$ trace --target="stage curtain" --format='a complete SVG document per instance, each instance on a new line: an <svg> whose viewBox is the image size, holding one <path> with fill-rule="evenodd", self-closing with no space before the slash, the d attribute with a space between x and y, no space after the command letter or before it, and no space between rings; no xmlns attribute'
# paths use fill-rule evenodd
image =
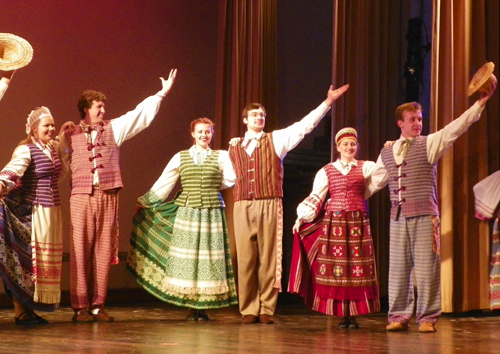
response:
<svg viewBox="0 0 500 354"><path fill-rule="evenodd" d="M475 123L444 155L439 163L438 172L439 201L441 212L442 306L443 312L453 312L489 308L489 257L490 235L489 224L474 219L474 200L472 190L474 184L498 168L499 151L498 144L498 93L488 103L479 122ZM465 0L461 1L447 0L434 0L433 6L431 97L431 133L437 131L456 118L475 102L477 95L467 98L467 86L474 72L487 61L498 60L498 3L494 1ZM496 53L490 50L491 46L496 49Z"/></svg>
<svg viewBox="0 0 500 354"><path fill-rule="evenodd" d="M333 18L332 83L337 87L345 83L351 84L348 93L334 105L332 113L333 120L332 129L332 138L342 127L351 126L357 129L359 142L358 159L376 161L384 142L399 139L400 133L394 119L394 111L404 98L404 78L402 74L406 53L402 52L401 33L405 33L408 14L404 14L405 9L399 0L373 0L367 1L335 0ZM381 296L386 298L388 286L389 244L389 212L390 206L388 190L386 188L369 199L371 226L375 247ZM332 150L332 157L337 152ZM332 141L332 149L336 148Z"/></svg>
<svg viewBox="0 0 500 354"><path fill-rule="evenodd" d="M217 69L215 126L214 148L227 149L229 140L233 137L242 136L246 130L241 115L243 109L248 103L258 102L264 105L269 117L277 117L277 0L219 0L218 64ZM232 209L233 201L231 189L223 192L223 197L228 207L226 211L234 266L236 275L236 258L235 254ZM275 129L277 122L270 119L266 121L266 130L271 131Z"/></svg>

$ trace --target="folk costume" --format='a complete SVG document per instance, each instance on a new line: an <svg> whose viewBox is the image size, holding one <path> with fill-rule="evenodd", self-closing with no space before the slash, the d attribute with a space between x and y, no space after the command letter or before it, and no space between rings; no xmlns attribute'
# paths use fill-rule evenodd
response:
<svg viewBox="0 0 500 354"><path fill-rule="evenodd" d="M298 222L303 223L299 233L294 234L294 245L288 290L303 297L307 307L322 313L342 317L350 317L380 311L379 295L375 262L375 256L369 221L367 204L365 199L366 183L374 169L375 163L370 161L360 161L353 159L349 162L339 159L323 167L316 175L311 193L297 208ZM357 141L357 132L352 128L344 128L336 134L336 144L347 138Z"/></svg>
<svg viewBox="0 0 500 354"><path fill-rule="evenodd" d="M226 219L224 211L225 205L219 190L230 187L234 184L235 177L227 151L217 150L198 151L194 145L188 150L177 153L167 165L159 179L147 193L138 199L139 208L133 219L133 227L127 264L127 270L146 290L161 300L172 304L201 310L219 308L237 304L237 298L230 251ZM164 203L180 176L182 191L170 202Z"/></svg>
<svg viewBox="0 0 500 354"><path fill-rule="evenodd" d="M66 133L61 140L70 162L72 177L70 204L70 220L71 224L70 235L70 294L71 306L75 311L91 309L94 316L104 307L106 299L110 266L118 263L118 193L123 186L119 161L119 154L122 143L131 138L149 126L159 109L163 95L157 94L147 98L133 110L118 118L103 121L95 126L86 125L83 121L70 133ZM88 282L93 278L93 285Z"/></svg>
<svg viewBox="0 0 500 354"><path fill-rule="evenodd" d="M52 311L59 306L60 298L60 282L61 276L63 243L62 221L58 183L63 174L62 164L58 154L51 144L45 144L32 137L33 142L16 147L11 160L0 172L0 186L4 195L0 200L0 272L8 294L16 298L27 309L43 311Z"/></svg>
<svg viewBox="0 0 500 354"><path fill-rule="evenodd" d="M485 178L476 184L473 189L475 200L475 217L484 221L493 220L491 240L490 271L490 309L500 309L500 212L498 208L500 201L500 170Z"/></svg>
<svg viewBox="0 0 500 354"><path fill-rule="evenodd" d="M435 133L410 139L399 138L391 147L385 147L381 150L370 184L370 191L376 191L389 184L391 204L390 237L389 293L388 330L402 330L407 329L415 307L413 278L415 279L418 296L416 300L416 320L419 325L426 324L434 325L441 315L440 258L440 231L439 210L437 202L436 164L447 148L475 122L480 118L483 107L477 102L459 117ZM400 324L393 328L391 324Z"/></svg>
<svg viewBox="0 0 500 354"><path fill-rule="evenodd" d="M338 160L323 167L316 176L312 193L297 208L298 218L306 222L299 234L294 235L294 247L288 292L297 293L303 297L308 308L325 314L343 317L348 315L355 316L380 311L379 295L375 262L375 256L369 221L367 204L364 198L365 182L370 176L376 163L369 161L355 161L346 165ZM323 204L328 193L331 197Z"/></svg>
<svg viewBox="0 0 500 354"><path fill-rule="evenodd" d="M331 107L324 102L300 121L282 130L276 130L270 133L262 132L254 136L249 136L247 132L244 138L233 140L230 147L229 154L235 170L237 179L233 190L234 202L234 227L238 266L238 280L240 313L244 316L272 316L276 308L278 294L281 290L282 268L283 208L282 202L283 192L283 160L288 152L300 143L305 136L313 130Z"/></svg>

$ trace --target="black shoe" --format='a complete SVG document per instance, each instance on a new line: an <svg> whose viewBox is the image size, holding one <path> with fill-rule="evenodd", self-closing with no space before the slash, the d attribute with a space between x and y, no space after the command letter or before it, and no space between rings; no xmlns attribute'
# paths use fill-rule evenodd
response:
<svg viewBox="0 0 500 354"><path fill-rule="evenodd" d="M206 310L198 310L198 320L210 321L209 320L209 318L206 312Z"/></svg>
<svg viewBox="0 0 500 354"><path fill-rule="evenodd" d="M186 316L186 320L189 321L198 321L198 314L196 309L189 308L188 315Z"/></svg>
<svg viewBox="0 0 500 354"><path fill-rule="evenodd" d="M351 329L359 329L359 326L355 318L356 317L351 316L349 319L349 324L348 328Z"/></svg>
<svg viewBox="0 0 500 354"><path fill-rule="evenodd" d="M22 313L19 317L15 317L15 324L18 325L26 326L39 325L48 324L49 322L45 319L41 317L33 312L24 312L26 313Z"/></svg>
<svg viewBox="0 0 500 354"><path fill-rule="evenodd" d="M349 319L348 317L343 317L341 320L341 321L338 326L339 328L344 329L348 329L350 324Z"/></svg>
<svg viewBox="0 0 500 354"><path fill-rule="evenodd" d="M201 320L205 321L209 321L209 318L205 310L200 310L190 308L188 314L186 318L187 321L197 321Z"/></svg>

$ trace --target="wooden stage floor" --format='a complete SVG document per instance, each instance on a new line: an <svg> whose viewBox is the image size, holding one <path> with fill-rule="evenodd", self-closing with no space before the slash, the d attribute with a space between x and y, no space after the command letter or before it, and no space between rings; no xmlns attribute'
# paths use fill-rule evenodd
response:
<svg viewBox="0 0 500 354"><path fill-rule="evenodd" d="M237 307L210 311L211 322L185 322L186 309L155 302L145 304L107 307L108 312L116 318L114 323L78 324L71 322L72 312L68 307L49 314L39 313L51 322L43 326L26 328L14 325L12 309L0 309L0 354L37 353L120 354L201 353L205 354L236 353L310 353L342 353L440 354L475 354L500 353L500 316L487 315L472 316L444 315L437 324L438 333L421 334L413 323L408 332L390 333L385 332L386 317L383 313L359 317L360 330L337 329L338 319L313 312L301 307L278 307L275 325L250 324L242 326Z"/></svg>

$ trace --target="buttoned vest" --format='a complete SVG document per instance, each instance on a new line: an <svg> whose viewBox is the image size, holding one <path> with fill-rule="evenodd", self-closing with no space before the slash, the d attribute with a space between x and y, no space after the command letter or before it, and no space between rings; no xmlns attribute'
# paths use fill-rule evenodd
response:
<svg viewBox="0 0 500 354"><path fill-rule="evenodd" d="M182 192L175 200L175 204L181 206L186 206L196 208L206 208L225 207L222 197L220 192L219 192L222 180L222 174L219 168L218 160L219 158L219 151L212 151L211 155L207 157L201 166L196 165L189 153L189 150L179 152L181 161L180 168L180 176L182 188Z"/></svg>
<svg viewBox="0 0 500 354"><path fill-rule="evenodd" d="M242 146L243 138L234 146L230 146L229 155L235 171L237 179L233 191L233 195L234 201L257 199L262 199L278 197L283 198L283 163L275 151L272 139L272 134L264 133L250 157Z"/></svg>
<svg viewBox="0 0 500 354"><path fill-rule="evenodd" d="M367 204L364 198L364 194L366 186L362 168L364 161L357 161L357 165L352 165L350 172L346 175L344 175L331 163L325 166L324 169L328 178L328 183L330 195L330 199L327 201L326 208L327 211L368 211Z"/></svg>
<svg viewBox="0 0 500 354"><path fill-rule="evenodd" d="M54 152L52 155L53 161L35 144L27 144L30 151L31 161L28 167L20 180L20 187L16 187L21 195L24 202L30 204L38 204L46 207L50 207L60 205L60 197L58 187L58 181L62 167L58 154ZM16 190L12 192L16 195Z"/></svg>
<svg viewBox="0 0 500 354"><path fill-rule="evenodd" d="M79 125L75 127L75 131L71 134L66 135L70 149L71 157L72 185L71 194L92 194L94 172L98 173L99 183L99 189L104 190L114 189L123 187L119 162L119 147L115 141L110 121L104 121L103 131L101 133L100 145L94 147L94 155L91 148L87 147L87 137ZM97 167L94 167L94 160Z"/></svg>
<svg viewBox="0 0 500 354"><path fill-rule="evenodd" d="M427 136L422 136L414 139L401 165L396 164L392 147L382 149L380 156L389 174L389 185L391 205L391 219L397 220L399 208L401 208L402 215L407 218L425 215L439 215L439 210L437 202L436 164L430 164L428 160L426 143L427 141ZM398 184L401 178L401 186Z"/></svg>

